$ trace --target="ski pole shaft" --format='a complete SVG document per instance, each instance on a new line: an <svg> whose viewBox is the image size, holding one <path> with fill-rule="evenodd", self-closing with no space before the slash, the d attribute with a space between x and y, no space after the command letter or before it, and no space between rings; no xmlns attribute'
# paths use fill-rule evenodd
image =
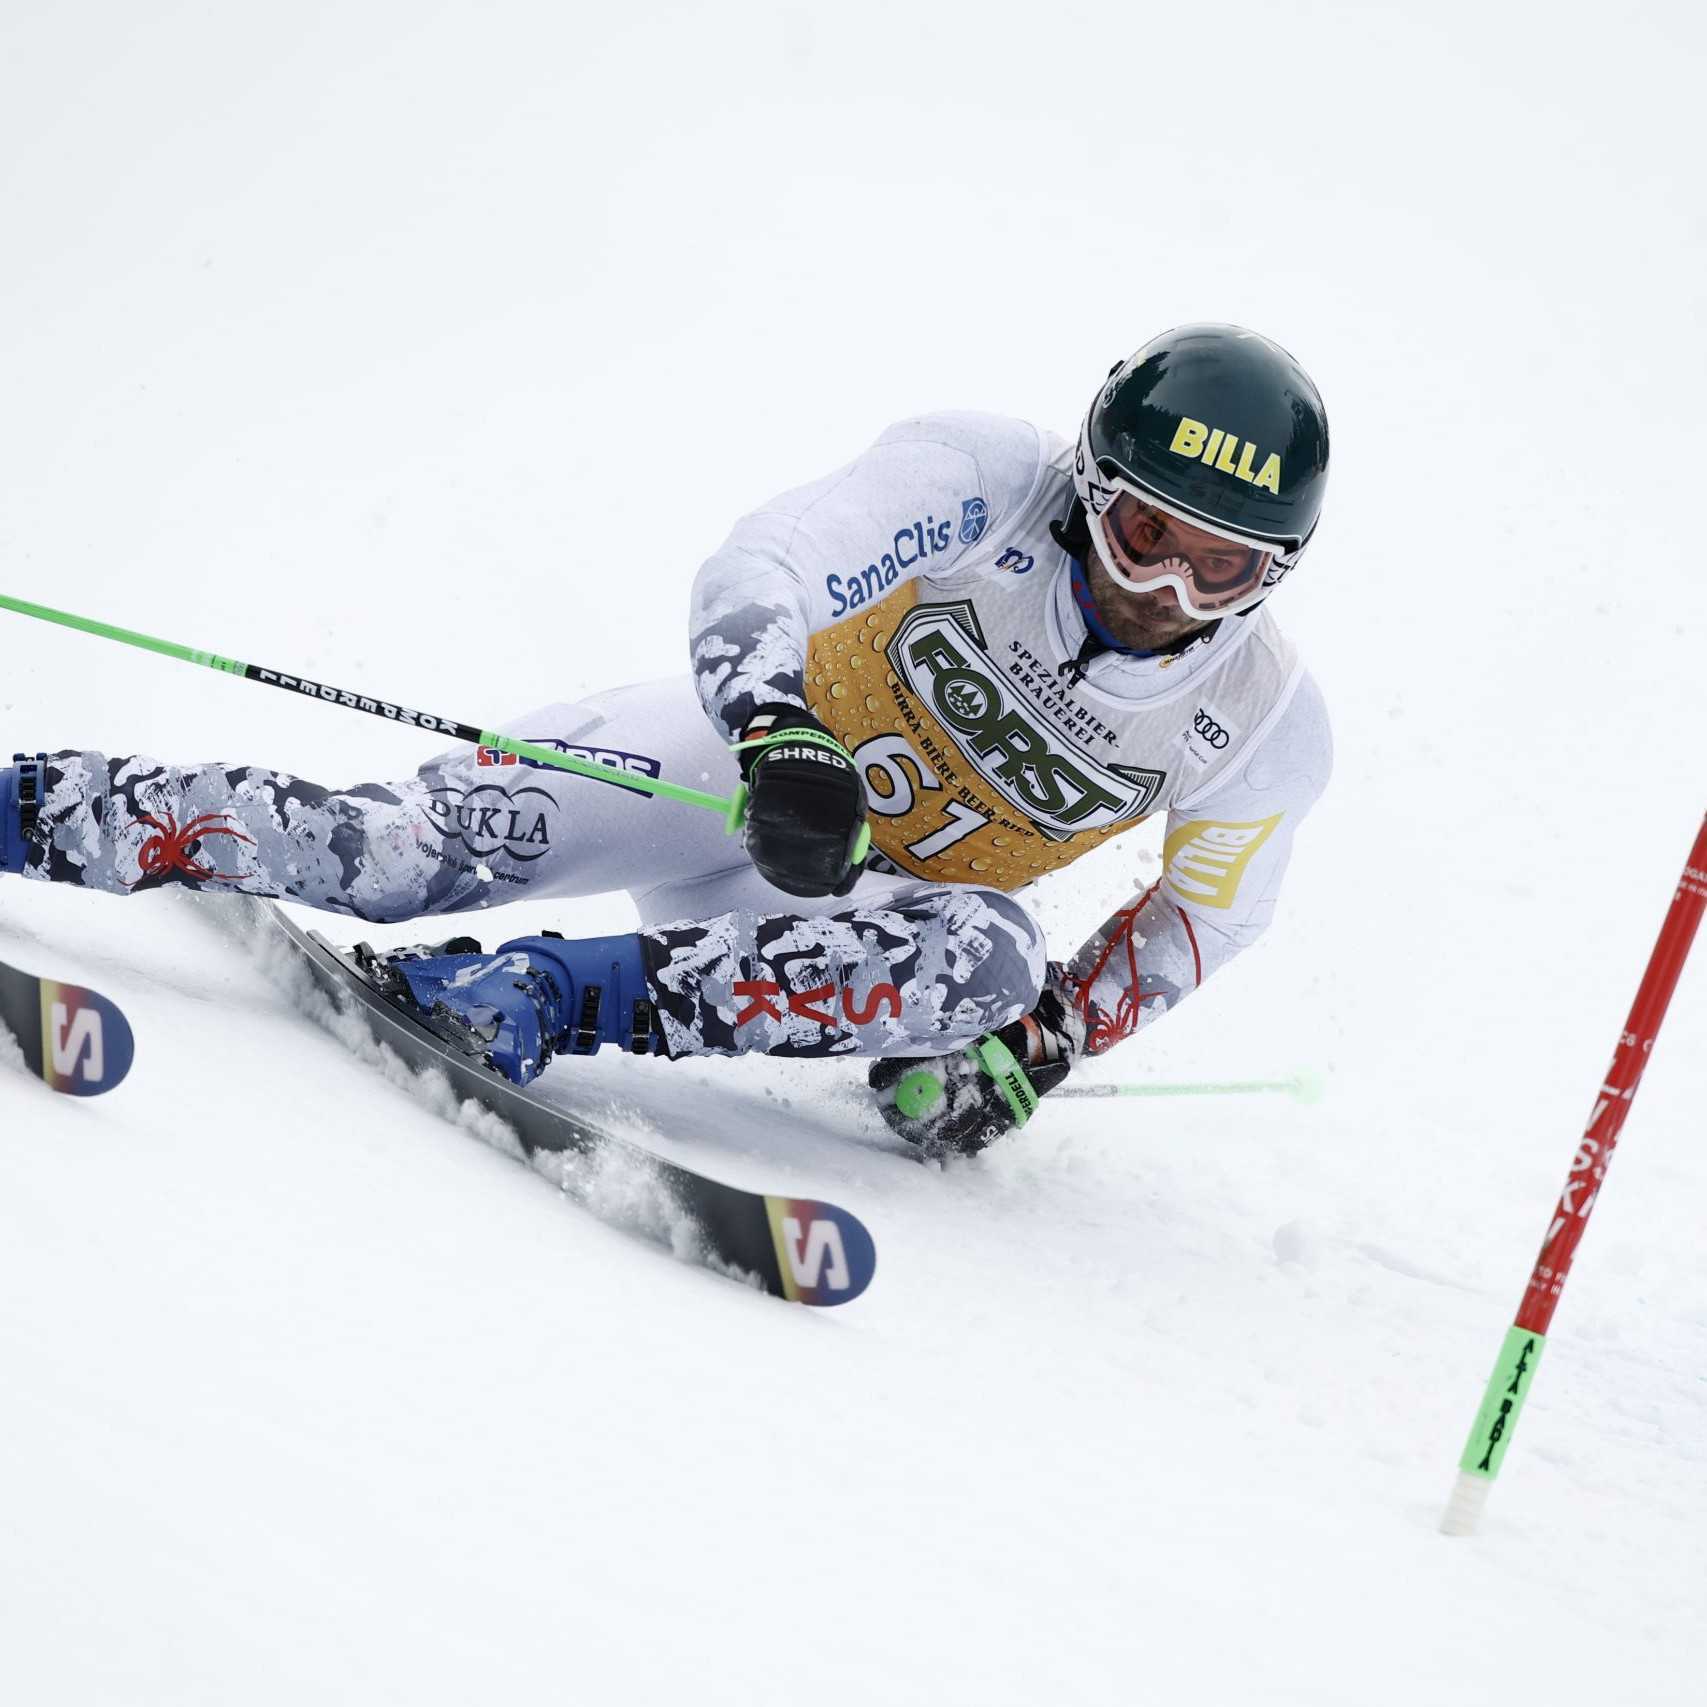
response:
<svg viewBox="0 0 1707 1707"><path fill-rule="evenodd" d="M1623 1126L1707 904L1707 822L1705 818L1690 852L1602 1086L1551 1219L1514 1322L1507 1334L1460 1460L1458 1476L1440 1527L1455 1536L1473 1532L1508 1448L1519 1416L1531 1388L1550 1324Z"/></svg>
<svg viewBox="0 0 1707 1707"><path fill-rule="evenodd" d="M734 800L668 782L617 771L588 760L489 731L463 721L421 712L377 697L192 648L0 594L1 609L267 685L323 703L340 706L513 755L543 765L716 812L725 819L731 830L738 827L739 794Z"/></svg>
<svg viewBox="0 0 1707 1707"><path fill-rule="evenodd" d="M1318 1100L1320 1093L1319 1083L1312 1075L1301 1074L1289 1079L1200 1082L1132 1082L1116 1084L1066 1085L1053 1095L1057 1097L1101 1098L1122 1097L1199 1096L1238 1094L1283 1093L1307 1102Z"/></svg>

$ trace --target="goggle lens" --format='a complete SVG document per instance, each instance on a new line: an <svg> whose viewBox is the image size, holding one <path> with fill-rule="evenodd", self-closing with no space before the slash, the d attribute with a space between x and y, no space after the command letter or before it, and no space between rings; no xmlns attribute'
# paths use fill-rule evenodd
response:
<svg viewBox="0 0 1707 1707"><path fill-rule="evenodd" d="M1195 613L1206 617L1248 598L1268 574L1276 555L1272 548L1261 547L1194 526L1122 488L1093 524L1100 532L1108 567L1119 577L1138 587L1176 577L1183 585L1184 601Z"/></svg>

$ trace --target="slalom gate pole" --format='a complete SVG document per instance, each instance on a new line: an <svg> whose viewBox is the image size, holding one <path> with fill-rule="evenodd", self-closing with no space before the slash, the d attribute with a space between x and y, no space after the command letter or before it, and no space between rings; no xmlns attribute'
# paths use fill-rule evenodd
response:
<svg viewBox="0 0 1707 1707"><path fill-rule="evenodd" d="M1196 1096L1273 1093L1287 1094L1302 1102L1311 1103L1321 1100L1322 1088L1316 1075L1305 1073L1288 1079L1204 1082L1133 1082L1117 1084L1065 1085L1050 1098L1084 1098Z"/></svg>
<svg viewBox="0 0 1707 1707"><path fill-rule="evenodd" d="M744 790L730 799L664 781L617 771L591 761L489 731L462 721L428 714L371 696L184 646L0 594L0 609L79 631L281 689L301 697L374 715L407 727L414 727L506 753L543 765L716 812L723 817L730 834L739 828Z"/></svg>
<svg viewBox="0 0 1707 1707"><path fill-rule="evenodd" d="M1466 1535L1475 1530L1533 1382L1550 1324L1619 1136L1707 904L1707 823L1704 819L1687 860L1602 1087L1555 1209L1514 1323L1508 1331L1460 1461L1458 1475L1440 1526L1447 1535Z"/></svg>

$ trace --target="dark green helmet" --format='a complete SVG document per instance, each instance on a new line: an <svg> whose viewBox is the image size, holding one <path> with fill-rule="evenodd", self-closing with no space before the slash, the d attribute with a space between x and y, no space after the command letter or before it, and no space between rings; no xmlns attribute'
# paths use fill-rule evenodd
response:
<svg viewBox="0 0 1707 1707"><path fill-rule="evenodd" d="M1094 517L1113 497L1108 484L1121 480L1212 526L1279 546L1289 569L1315 528L1325 491L1329 448L1325 408L1313 381L1284 349L1256 333L1232 325L1200 324L1178 327L1154 339L1114 369L1093 402L1083 427L1075 472L1079 498Z"/></svg>

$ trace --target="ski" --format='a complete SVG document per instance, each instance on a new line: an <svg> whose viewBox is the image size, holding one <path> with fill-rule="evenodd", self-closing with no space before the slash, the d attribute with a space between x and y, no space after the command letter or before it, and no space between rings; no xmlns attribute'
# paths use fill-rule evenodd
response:
<svg viewBox="0 0 1707 1707"><path fill-rule="evenodd" d="M134 1057L134 1038L123 1013L107 998L86 988L39 977L0 962L0 1028L15 1039L27 1069L55 1091L76 1096L97 1096L115 1088L127 1075Z"/></svg>
<svg viewBox="0 0 1707 1707"><path fill-rule="evenodd" d="M549 1106L453 1047L380 989L355 956L300 928L274 906L263 910L268 925L303 961L316 983L338 1008L359 1018L374 1041L394 1052L412 1071L443 1073L460 1103L469 1099L510 1127L533 1165L601 1219L671 1249L672 1253L791 1301L819 1307L846 1303L866 1290L875 1270L875 1247L860 1219L832 1203L740 1190L665 1159L580 1117Z"/></svg>

